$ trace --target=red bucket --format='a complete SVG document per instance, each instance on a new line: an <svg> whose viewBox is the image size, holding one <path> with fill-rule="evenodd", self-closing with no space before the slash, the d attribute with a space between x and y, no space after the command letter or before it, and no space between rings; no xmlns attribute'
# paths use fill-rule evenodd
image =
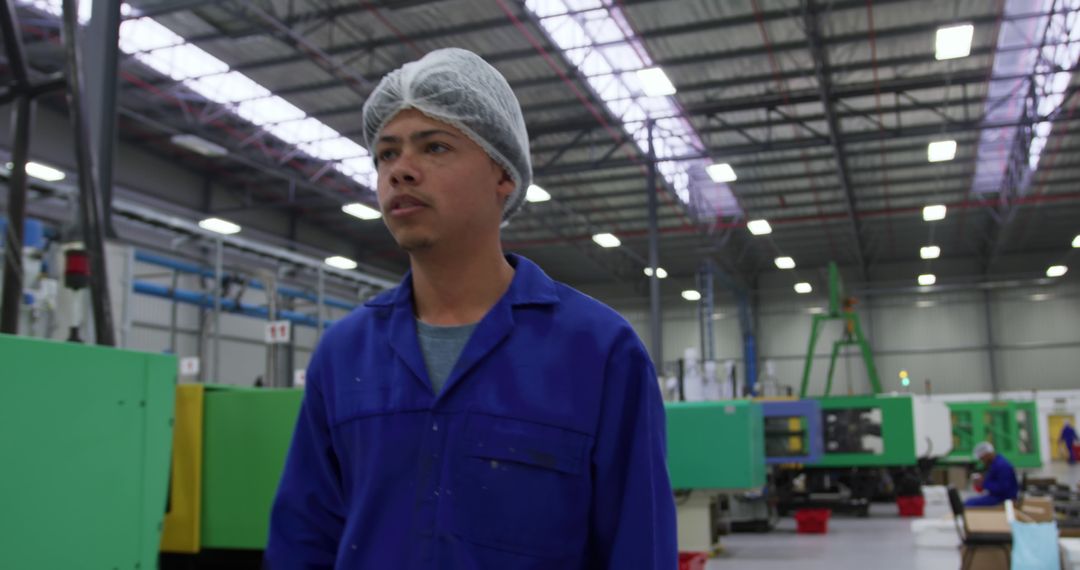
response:
<svg viewBox="0 0 1080 570"><path fill-rule="evenodd" d="M899 509L899 513L901 517L920 517L924 516L925 499L922 495L915 496L897 497L896 501Z"/></svg>
<svg viewBox="0 0 1080 570"><path fill-rule="evenodd" d="M705 570L708 559L708 554L703 552L679 552L679 570Z"/></svg>
<svg viewBox="0 0 1080 570"><path fill-rule="evenodd" d="M832 511L828 509L799 509L794 515L797 525L797 532L801 534L825 534L828 530L828 521Z"/></svg>

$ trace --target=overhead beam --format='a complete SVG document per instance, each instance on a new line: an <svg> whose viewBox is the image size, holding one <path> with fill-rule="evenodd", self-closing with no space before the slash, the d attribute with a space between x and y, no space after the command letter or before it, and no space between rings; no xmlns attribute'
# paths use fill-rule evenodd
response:
<svg viewBox="0 0 1080 570"><path fill-rule="evenodd" d="M867 280L868 270L864 249L861 225L857 216L857 205L849 174L839 122L833 105L831 79L824 70L828 65L828 53L824 48L815 7L813 0L803 0L802 8L804 31L813 62L819 97L823 108L828 128L828 137L832 148L837 170L836 174L845 198L845 203L856 250L856 258L859 264L863 280Z"/></svg>

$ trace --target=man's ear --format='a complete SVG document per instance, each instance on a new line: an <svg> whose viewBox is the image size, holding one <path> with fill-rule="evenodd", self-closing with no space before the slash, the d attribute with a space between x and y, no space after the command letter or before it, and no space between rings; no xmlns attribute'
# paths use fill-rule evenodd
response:
<svg viewBox="0 0 1080 570"><path fill-rule="evenodd" d="M516 184L513 179L507 171L500 167L501 175L497 188L497 194L503 199L508 199L513 192L516 186Z"/></svg>

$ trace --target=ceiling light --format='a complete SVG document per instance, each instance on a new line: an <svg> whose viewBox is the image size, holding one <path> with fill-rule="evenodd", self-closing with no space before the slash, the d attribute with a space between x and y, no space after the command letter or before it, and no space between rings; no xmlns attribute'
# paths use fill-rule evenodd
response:
<svg viewBox="0 0 1080 570"><path fill-rule="evenodd" d="M935 306L937 302L930 300L918 300L915 305L920 308L927 308Z"/></svg>
<svg viewBox="0 0 1080 570"><path fill-rule="evenodd" d="M658 67L637 70L637 76L642 85L643 92L649 97L657 97L675 95L676 89L664 71Z"/></svg>
<svg viewBox="0 0 1080 570"><path fill-rule="evenodd" d="M795 263L793 258L784 256L785 257L779 257L775 259L776 266L780 269L791 269L795 268Z"/></svg>
<svg viewBox="0 0 1080 570"><path fill-rule="evenodd" d="M657 271L657 278L662 279L667 278L668 274L664 268L660 267ZM644 270L645 275L649 277L653 276L653 272L651 267L645 267Z"/></svg>
<svg viewBox="0 0 1080 570"><path fill-rule="evenodd" d="M944 219L946 217L947 209L945 205L930 205L923 208L923 217L924 221L936 221Z"/></svg>
<svg viewBox="0 0 1080 570"><path fill-rule="evenodd" d="M822 307L811 307L806 310L808 314L824 314L826 310Z"/></svg>
<svg viewBox="0 0 1080 570"><path fill-rule="evenodd" d="M332 256L325 259L324 262L329 266L345 270L352 270L357 268L358 264L354 260L341 256Z"/></svg>
<svg viewBox="0 0 1080 570"><path fill-rule="evenodd" d="M772 229L767 220L761 219L748 222L747 227L750 232L754 235L766 235L772 233Z"/></svg>
<svg viewBox="0 0 1080 570"><path fill-rule="evenodd" d="M936 284L936 276L933 274L923 274L918 276L918 282L920 286L930 286Z"/></svg>
<svg viewBox="0 0 1080 570"><path fill-rule="evenodd" d="M227 155L228 151L226 148L194 135L188 134L178 134L171 137L171 142L176 145L201 155L209 157L219 157Z"/></svg>
<svg viewBox="0 0 1080 570"><path fill-rule="evenodd" d="M701 298L701 293L695 290L684 290L681 294L684 299L688 301L699 301Z"/></svg>
<svg viewBox="0 0 1080 570"><path fill-rule="evenodd" d="M1041 301L1046 300L1050 298L1050 295L1046 293L1037 293L1032 295L1031 296L1031 300L1036 301Z"/></svg>
<svg viewBox="0 0 1080 570"><path fill-rule="evenodd" d="M1080 234L1074 237L1071 244L1073 248L1080 248Z"/></svg>
<svg viewBox="0 0 1080 570"><path fill-rule="evenodd" d="M812 287L810 283L805 282L801 282L794 285L794 290L799 294L807 294L812 292Z"/></svg>
<svg viewBox="0 0 1080 570"><path fill-rule="evenodd" d="M946 140L942 141L937 141L929 143L927 149L928 162L937 162L950 161L954 159L956 154L957 144L955 140Z"/></svg>
<svg viewBox="0 0 1080 570"><path fill-rule="evenodd" d="M550 194L540 186L533 184L528 187L526 195L526 201L533 203L544 202L549 201L551 198Z"/></svg>
<svg viewBox="0 0 1080 570"><path fill-rule="evenodd" d="M714 182L721 183L732 182L738 179L731 165L727 163L722 163L720 164L713 164L707 167L706 171L709 176Z"/></svg>
<svg viewBox="0 0 1080 570"><path fill-rule="evenodd" d="M1048 268L1046 272L1047 277L1060 277L1066 274L1068 270L1067 266L1061 265L1053 265Z"/></svg>
<svg viewBox="0 0 1080 570"><path fill-rule="evenodd" d="M920 257L923 259L937 259L940 255L940 246L926 246L920 248Z"/></svg>
<svg viewBox="0 0 1080 570"><path fill-rule="evenodd" d="M200 221L198 225L202 228L209 231L225 235L230 235L238 233L241 231L241 227L236 224L219 218L211 217Z"/></svg>
<svg viewBox="0 0 1080 570"><path fill-rule="evenodd" d="M592 236L593 241L598 245L605 248L613 248L621 245L621 241L614 235L610 233L600 233Z"/></svg>
<svg viewBox="0 0 1080 570"><path fill-rule="evenodd" d="M378 210L361 203L350 203L342 206L342 211L348 214L363 220L374 220L382 217L382 213Z"/></svg>
<svg viewBox="0 0 1080 570"><path fill-rule="evenodd" d="M935 59L942 60L967 57L970 53L973 34L973 24L962 25L939 28L936 33L935 52Z"/></svg>
<svg viewBox="0 0 1080 570"><path fill-rule="evenodd" d="M55 168L41 163L31 161L26 163L25 168L25 173L30 176L48 182L56 182L62 180L66 177L65 173ZM10 171L14 168L12 163L7 163L6 167Z"/></svg>

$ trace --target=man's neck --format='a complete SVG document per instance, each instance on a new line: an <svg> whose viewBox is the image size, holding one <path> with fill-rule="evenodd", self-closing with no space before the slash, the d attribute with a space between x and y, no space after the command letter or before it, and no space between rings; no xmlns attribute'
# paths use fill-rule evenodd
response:
<svg viewBox="0 0 1080 570"><path fill-rule="evenodd" d="M465 256L440 255L433 251L410 256L416 317L427 324L447 326L472 324L480 321L507 291L514 276L514 269L505 258L499 244L495 243L494 247Z"/></svg>

